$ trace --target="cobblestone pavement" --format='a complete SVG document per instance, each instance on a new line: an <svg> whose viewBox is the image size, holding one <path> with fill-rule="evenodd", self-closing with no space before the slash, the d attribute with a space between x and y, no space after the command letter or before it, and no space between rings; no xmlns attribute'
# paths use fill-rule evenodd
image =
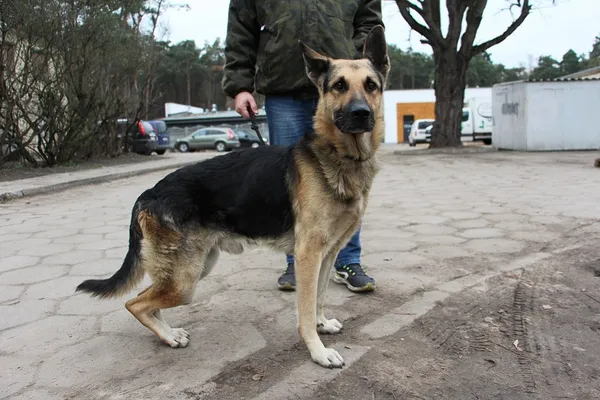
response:
<svg viewBox="0 0 600 400"><path fill-rule="evenodd" d="M165 318L174 326L183 326L192 334L189 347L175 350L164 345L126 311L122 304L136 292L115 300L100 300L73 293L77 284L90 277L108 277L118 269L126 252L130 211L135 198L169 171L17 200L0 206L0 364L0 398L23 399L105 399L280 398L308 396L317 383L335 378L344 370L327 371L312 363L295 330L294 294L277 291L276 280L284 268L284 256L257 248L239 256L224 255L210 276L199 283L193 304L164 312ZM512 269L522 268L560 248L561 238L581 226L597 231L600 212L600 170L591 167L595 154L582 152L534 154L503 153L421 156L384 154L384 167L376 181L363 227L364 262L379 287L372 295L353 294L335 283L330 284L328 314L346 322L344 335L323 339L341 352L351 369L378 339L390 335L428 311L437 302L481 280Z"/></svg>

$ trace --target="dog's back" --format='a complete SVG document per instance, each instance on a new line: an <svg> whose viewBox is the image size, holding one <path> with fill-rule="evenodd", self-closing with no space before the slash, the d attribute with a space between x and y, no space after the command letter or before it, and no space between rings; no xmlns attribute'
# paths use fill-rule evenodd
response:
<svg viewBox="0 0 600 400"><path fill-rule="evenodd" d="M291 148L270 146L237 151L182 168L168 175L141 196L138 201L141 208L162 219L170 222L181 228L188 224L226 231L254 239L278 236L292 228L293 222L288 182L293 169L292 153Z"/></svg>

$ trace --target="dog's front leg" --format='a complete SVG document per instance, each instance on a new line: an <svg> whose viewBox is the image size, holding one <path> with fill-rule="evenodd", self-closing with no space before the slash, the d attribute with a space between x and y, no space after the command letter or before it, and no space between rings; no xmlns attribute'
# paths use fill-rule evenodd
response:
<svg viewBox="0 0 600 400"><path fill-rule="evenodd" d="M324 248L323 244L305 237L300 237L295 251L296 265L298 328L300 336L306 345L311 355L313 361L324 367L333 368L341 368L344 364L343 357L335 350L330 348L326 348L320 339L317 332L317 313L316 304L319 275L324 254Z"/></svg>
<svg viewBox="0 0 600 400"><path fill-rule="evenodd" d="M332 250L324 258L321 265L319 274L317 294L317 328L319 333L326 334L333 334L340 333L343 327L343 325L336 319L326 319L324 312L324 305L328 286L335 260L340 250Z"/></svg>

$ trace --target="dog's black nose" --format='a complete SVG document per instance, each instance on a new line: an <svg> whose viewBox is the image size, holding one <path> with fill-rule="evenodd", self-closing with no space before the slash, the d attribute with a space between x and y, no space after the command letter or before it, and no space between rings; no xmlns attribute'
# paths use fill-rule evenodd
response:
<svg viewBox="0 0 600 400"><path fill-rule="evenodd" d="M353 118L356 119L360 119L365 120L370 117L371 111L367 104L363 103L353 104L350 111Z"/></svg>

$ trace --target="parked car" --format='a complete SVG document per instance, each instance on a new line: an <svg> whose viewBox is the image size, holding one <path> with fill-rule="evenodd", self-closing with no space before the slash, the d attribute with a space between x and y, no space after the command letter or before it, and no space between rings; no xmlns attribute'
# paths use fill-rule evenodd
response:
<svg viewBox="0 0 600 400"><path fill-rule="evenodd" d="M255 148L261 145L260 139L256 133L242 130L237 130L236 132L240 141L241 147L250 147ZM263 137L266 145L268 145L268 138ZM261 134L262 137L262 131Z"/></svg>
<svg viewBox="0 0 600 400"><path fill-rule="evenodd" d="M165 122L160 120L154 121L148 121L153 127L157 137L157 145L155 150L158 155L163 155L168 150L172 148L170 141L170 136L167 131L167 127Z"/></svg>
<svg viewBox="0 0 600 400"><path fill-rule="evenodd" d="M427 128L433 124L434 119L418 119L413 122L409 136L409 146L414 147L418 143L426 143L430 141L431 137L430 132L428 133L426 132Z"/></svg>
<svg viewBox="0 0 600 400"><path fill-rule="evenodd" d="M181 152L185 152L203 149L215 149L220 152L222 152L241 147L240 141L236 133L231 128L215 127L209 127L207 128L200 129L185 137L177 139L175 146L176 149Z"/></svg>
<svg viewBox="0 0 600 400"><path fill-rule="evenodd" d="M149 122L145 121L138 121L134 126L131 134L132 142L132 151L138 154L149 155L156 150L157 144L157 136L153 126Z"/></svg>

